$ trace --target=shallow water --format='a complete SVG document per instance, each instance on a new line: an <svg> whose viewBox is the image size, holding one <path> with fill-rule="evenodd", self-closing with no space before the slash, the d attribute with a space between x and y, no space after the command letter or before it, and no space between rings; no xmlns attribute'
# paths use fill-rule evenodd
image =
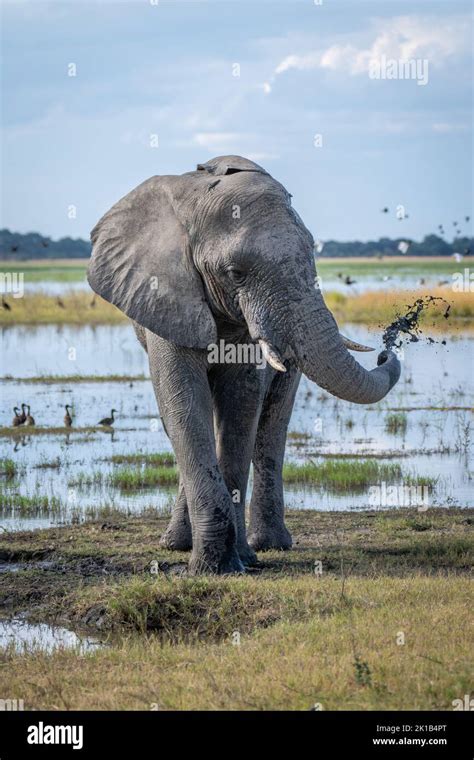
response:
<svg viewBox="0 0 474 760"><path fill-rule="evenodd" d="M338 260L323 259L316 264L322 291L335 291L347 294L357 294L368 291L399 289L413 289L417 287L433 288L442 284L452 284L452 272L462 271L464 263L449 262L443 261L440 266L437 262L425 261L412 262L408 260L406 265L399 261L395 263L386 258L383 263L375 261L365 264L355 263L342 258ZM61 281L54 269L41 273L37 271L33 274L25 270L24 275L24 290L26 294L43 293L56 296L61 295L68 291L91 291L85 274L77 274L77 279L71 279ZM343 279L348 275L354 283L348 286Z"/></svg>
<svg viewBox="0 0 474 760"><path fill-rule="evenodd" d="M66 376L85 375L133 375L148 374L148 363L146 354L137 342L134 331L127 325L107 325L93 326L57 325L25 326L3 327L0 332L1 353L0 358L0 376L29 377L60 375Z"/></svg>
<svg viewBox="0 0 474 760"><path fill-rule="evenodd" d="M64 628L43 624L31 624L19 618L6 621L0 620L0 648L13 647L16 652L35 651L39 650L50 653L58 649L75 649L80 655L102 646L101 642L90 637L80 637L73 632Z"/></svg>
<svg viewBox="0 0 474 760"><path fill-rule="evenodd" d="M109 486L107 476L120 466L107 461L115 454L152 453L172 450L159 418L150 380L127 382L69 382L46 383L2 382L1 391L0 427L10 425L13 405L29 402L38 428L61 426L66 402L74 407L74 426L70 433L29 435L26 427L21 438L0 437L0 458L12 458L19 468L18 478L3 483L4 490L31 497L48 495L60 499L57 512L5 509L0 512L0 526L7 530L44 527L85 517L106 506L132 513L150 507L168 510L176 489L158 488L130 493ZM324 454L386 455L384 462L399 462L404 476L437 478L436 487L430 490L430 505L472 506L472 413L473 391L471 378L473 339L459 336L445 345L422 342L407 346L402 357L402 379L386 400L372 406L358 406L333 398L304 377L301 382L289 430L308 437L287 442L287 460L302 462L310 460L323 461ZM41 375L147 375L147 358L128 325L94 327L56 326L7 328L2 333L2 355L0 373L26 378ZM367 489L357 493L335 493L323 488L304 489L285 487L287 506L326 509L361 509L369 506ZM360 326L346 325L343 332L360 341L381 349L381 334ZM398 408L407 408L407 429L398 435L386 431L387 415ZM78 429L94 425L109 412L112 406L119 412L113 429L82 432ZM79 476L101 474L102 480L90 486L77 484ZM377 353L357 355L366 367L374 367ZM71 346L77 348L76 362L70 361L68 351ZM440 410L426 410L425 406L436 406Z"/></svg>

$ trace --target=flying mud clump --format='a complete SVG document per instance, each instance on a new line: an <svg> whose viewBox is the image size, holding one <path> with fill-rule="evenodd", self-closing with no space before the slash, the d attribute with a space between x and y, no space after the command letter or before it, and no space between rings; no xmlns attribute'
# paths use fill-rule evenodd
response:
<svg viewBox="0 0 474 760"><path fill-rule="evenodd" d="M417 299L413 305L408 307L408 310L405 315L397 317L389 326L385 328L383 335L383 341L387 350L401 346L403 341L402 337L397 341L401 332L409 337L409 342L418 342L422 336L422 332L419 325L419 322L422 312L438 300L447 306L443 315L445 319L449 318L451 306L444 298L429 295ZM427 339L430 343L438 342L429 336ZM441 340L441 344L446 345L446 340Z"/></svg>

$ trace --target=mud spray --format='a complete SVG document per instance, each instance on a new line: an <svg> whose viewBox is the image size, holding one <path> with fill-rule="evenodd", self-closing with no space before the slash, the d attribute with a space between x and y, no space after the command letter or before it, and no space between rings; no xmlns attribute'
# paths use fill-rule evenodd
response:
<svg viewBox="0 0 474 760"><path fill-rule="evenodd" d="M429 295L417 299L413 305L408 307L408 310L405 315L397 317L389 326L385 328L383 335L383 342L387 350L391 349L395 347L399 348L402 344L403 338L398 339L401 332L409 337L409 342L418 342L422 336L422 332L419 326L419 321L422 313L429 307L438 301L443 303L445 307L444 318L448 320L451 306L444 298L431 296ZM431 343L438 342L428 336L427 340ZM440 340L441 344L446 345L446 340Z"/></svg>

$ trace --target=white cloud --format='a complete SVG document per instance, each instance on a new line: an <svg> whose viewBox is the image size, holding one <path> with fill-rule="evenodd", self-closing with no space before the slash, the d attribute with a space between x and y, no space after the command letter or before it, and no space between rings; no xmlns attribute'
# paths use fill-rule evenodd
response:
<svg viewBox="0 0 474 760"><path fill-rule="evenodd" d="M468 123L458 122L460 123L444 122L439 122L432 124L432 130L437 133L442 134L449 134L455 132L463 132L469 130L470 126Z"/></svg>
<svg viewBox="0 0 474 760"><path fill-rule="evenodd" d="M276 74L280 74L290 69L306 70L316 68L320 65L321 53L310 53L305 55L289 55L276 67L275 72Z"/></svg>
<svg viewBox="0 0 474 760"><path fill-rule="evenodd" d="M378 60L383 56L397 60L420 59L427 59L435 66L441 66L450 58L459 57L470 50L470 16L458 15L445 18L441 21L439 17L412 15L374 21L373 40L367 44L335 44L324 50L314 51L301 55L292 54L283 59L275 70L275 74L280 74L291 69L301 70L322 69L337 71L343 70L355 75L367 72L371 60Z"/></svg>

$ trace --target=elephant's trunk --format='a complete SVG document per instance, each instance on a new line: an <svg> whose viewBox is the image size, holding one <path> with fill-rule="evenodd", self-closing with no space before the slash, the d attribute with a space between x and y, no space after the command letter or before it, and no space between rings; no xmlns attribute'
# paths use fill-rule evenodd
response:
<svg viewBox="0 0 474 760"><path fill-rule="evenodd" d="M249 326L252 337L266 341L270 344L274 356L278 357L278 348L290 347L295 356L298 367L311 380L335 396L354 403L367 404L376 402L382 399L398 381L400 374L400 364L394 352L383 351L378 358L378 366L370 371L361 366L348 351L334 319L327 307L320 291L316 289L299 298L297 304L293 301L292 305L274 327L267 330L262 319Z"/></svg>

